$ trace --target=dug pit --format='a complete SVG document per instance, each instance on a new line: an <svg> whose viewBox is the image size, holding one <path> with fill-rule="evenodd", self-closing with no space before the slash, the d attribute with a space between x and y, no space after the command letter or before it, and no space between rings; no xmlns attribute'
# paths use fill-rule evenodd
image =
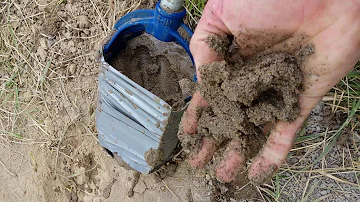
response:
<svg viewBox="0 0 360 202"><path fill-rule="evenodd" d="M263 55L258 55L246 58L232 57L228 57L231 47L230 43L223 43L228 39L222 37L217 40L213 40L217 37L210 37L207 41L210 47L217 52L219 56L225 56L225 60L216 62L199 67L202 81L198 89L203 97L208 102L209 107L202 109L198 109L199 122L196 135L186 135L180 130L179 135L184 151L194 152L198 151L203 137L209 137L215 140L218 150L207 167L214 178L215 176L215 168L223 158L225 148L231 140L237 139L242 144L238 149L240 153L245 154L246 161L250 160L259 152L266 140L265 136L262 132L262 128L265 124L279 120L291 122L299 115L300 111L298 101L299 95L302 89L303 77L300 67L302 62L306 57L314 52L314 45L309 45L298 50L292 53L286 53L280 52ZM244 167L244 172L239 174L235 182L227 187L230 191L235 186L240 187L250 182L247 178L246 170ZM244 189L248 194L243 192L243 198L251 197L251 191ZM236 195L234 190L231 195ZM221 45L215 42L221 42Z"/></svg>

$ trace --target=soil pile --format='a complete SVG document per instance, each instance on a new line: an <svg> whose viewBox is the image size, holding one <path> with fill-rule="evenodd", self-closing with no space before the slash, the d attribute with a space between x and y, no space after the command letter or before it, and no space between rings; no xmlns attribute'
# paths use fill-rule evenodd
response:
<svg viewBox="0 0 360 202"><path fill-rule="evenodd" d="M171 105L180 100L185 98L178 82L183 79L190 79L194 76L195 70L189 57L185 50L178 44L171 42L163 42L148 34L144 34L135 38L127 43L126 49L115 56L109 63L111 65L125 75L138 84L145 88Z"/></svg>

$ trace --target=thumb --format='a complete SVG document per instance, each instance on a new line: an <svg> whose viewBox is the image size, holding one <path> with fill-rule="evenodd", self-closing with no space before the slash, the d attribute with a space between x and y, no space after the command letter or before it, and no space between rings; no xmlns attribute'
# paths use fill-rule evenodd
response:
<svg viewBox="0 0 360 202"><path fill-rule="evenodd" d="M215 61L222 60L222 56L217 54L217 52L210 47L208 43L208 38L216 36L226 36L229 32L226 27L219 18L218 10L217 8L223 3L220 1L209 1L206 6L205 9L193 36L190 42L190 49L194 59L198 81L201 84L201 76L198 70L200 66L211 63ZM197 114L198 108L200 108L208 106L207 102L204 100L200 94L200 92L196 91L184 116L183 121L183 129L186 134L193 134L196 132L198 119Z"/></svg>
<svg viewBox="0 0 360 202"><path fill-rule="evenodd" d="M197 26L193 36L190 42L190 49L194 59L198 80L201 83L201 76L198 71L199 67L204 65L209 64L215 61L221 61L223 58L223 56L218 54L214 49L214 47L210 47L208 43L211 43L211 39L216 40L220 40L230 34L230 32L220 18L219 8L221 7L222 1L209 1L206 5L202 16Z"/></svg>
<svg viewBox="0 0 360 202"><path fill-rule="evenodd" d="M205 8L201 19L190 42L190 49L194 59L198 81L201 84L201 76L198 70L200 66L224 59L219 55L218 55L216 51L211 48L208 43L208 38L216 36L222 36L226 37L229 32L218 16L218 8L222 1L209 1ZM208 104L197 90L194 94L189 106L182 119L183 130L186 136L187 135L195 134L197 130L199 114L198 115L199 109L208 106ZM202 145L198 152L190 159L189 163L195 167L201 168L210 160L215 151L215 141L211 138L202 138Z"/></svg>

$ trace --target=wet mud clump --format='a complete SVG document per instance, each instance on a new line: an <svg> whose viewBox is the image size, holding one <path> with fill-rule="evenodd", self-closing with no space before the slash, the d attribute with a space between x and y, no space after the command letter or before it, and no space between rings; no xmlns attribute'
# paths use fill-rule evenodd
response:
<svg viewBox="0 0 360 202"><path fill-rule="evenodd" d="M280 120L287 122L292 122L300 114L300 110L298 100L303 87L303 77L300 67L305 58L314 52L314 45L309 45L298 50L292 53L278 52L264 55L257 55L245 58L230 56L232 47L229 43L222 43L227 49L224 54L224 47L218 47L222 44L214 44L217 41L212 38L207 40L209 46L221 56L225 56L225 60L216 62L199 67L202 81L198 89L203 97L208 102L209 107L198 110L197 114L199 118L197 134L193 135L182 135L180 130L179 136L183 144L185 151L198 153L199 148L203 137L210 137L216 141L216 146L218 150L207 167L208 169L213 170L221 161L223 156L230 141L235 139L239 140L240 145L237 149L240 153L245 155L246 161L251 160L259 152L266 140L266 138L262 131L262 127L269 122L273 122ZM237 186L241 186L248 182L247 173L238 175L237 181Z"/></svg>

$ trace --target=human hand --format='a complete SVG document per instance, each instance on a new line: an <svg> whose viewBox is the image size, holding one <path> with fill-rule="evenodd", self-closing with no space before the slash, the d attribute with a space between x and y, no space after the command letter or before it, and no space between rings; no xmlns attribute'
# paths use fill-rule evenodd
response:
<svg viewBox="0 0 360 202"><path fill-rule="evenodd" d="M342 1L330 0L325 1L317 0L301 0L297 1L277 0L256 1L250 0L209 0L191 41L190 46L196 65L198 80L201 84L201 76L197 68L203 65L224 59L214 51L210 49L206 41L207 37L214 35L233 35L238 45L238 54L245 57L261 53L268 53L280 51L295 51L298 47L313 43L315 47L315 53L302 63L301 70L304 76L304 90L299 97L300 115L291 123L279 121L274 125L266 144L260 152L252 161L249 171L249 179L257 183L261 183L275 172L285 160L292 146L297 132L312 109L330 89L344 77L353 67L360 57L360 0L346 0ZM238 172L242 167L246 166L243 154L228 148L229 151L217 168L217 178L222 181L227 182L234 180ZM196 133L198 117L196 115L197 108L207 106L207 102L202 98L199 92L195 93L182 122L184 133L190 135ZM202 141L202 145L197 154L190 159L190 164L195 167L201 168L209 162L216 150L214 139L206 137ZM236 145L236 139L229 144Z"/></svg>

